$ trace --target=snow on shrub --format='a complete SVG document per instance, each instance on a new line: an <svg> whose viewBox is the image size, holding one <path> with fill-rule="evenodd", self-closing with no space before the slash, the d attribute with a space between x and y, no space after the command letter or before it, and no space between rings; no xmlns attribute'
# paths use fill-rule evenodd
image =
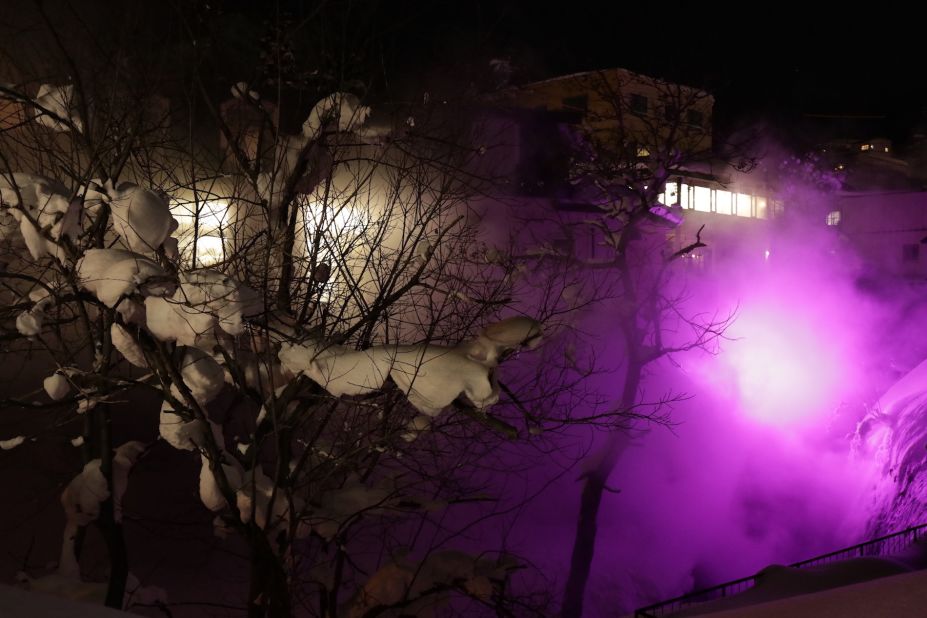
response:
<svg viewBox="0 0 927 618"><path fill-rule="evenodd" d="M124 296L137 293L158 296L173 292L174 284L168 280L166 272L155 262L141 255L120 249L89 249L77 263L77 272L81 287L93 293L102 303L111 308L115 307Z"/></svg>

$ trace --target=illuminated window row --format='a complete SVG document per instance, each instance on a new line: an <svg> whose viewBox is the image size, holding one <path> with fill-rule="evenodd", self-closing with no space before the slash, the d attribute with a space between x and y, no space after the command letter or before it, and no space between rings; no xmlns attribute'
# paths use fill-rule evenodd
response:
<svg viewBox="0 0 927 618"><path fill-rule="evenodd" d="M668 183L665 192L659 196L662 203L668 205L678 205L682 208L704 212L710 212L728 215L766 219L770 217L769 204L765 197L682 183ZM773 209L778 210L779 204L773 201Z"/></svg>

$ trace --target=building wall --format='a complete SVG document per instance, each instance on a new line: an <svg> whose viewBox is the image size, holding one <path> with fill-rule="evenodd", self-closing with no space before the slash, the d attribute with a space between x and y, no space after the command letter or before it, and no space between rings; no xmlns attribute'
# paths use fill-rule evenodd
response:
<svg viewBox="0 0 927 618"><path fill-rule="evenodd" d="M623 134L645 144L654 142L665 136L672 126L683 134L686 148L695 151L706 151L711 149L712 112L714 99L710 94L697 89L667 82L619 68L563 76L526 85L507 91L506 95L515 106L575 113L592 131L612 131L620 128Z"/></svg>
<svg viewBox="0 0 927 618"><path fill-rule="evenodd" d="M927 222L927 192L880 193L876 192L842 195L837 199L836 208L829 216L830 222L857 252L867 265L879 272L904 277L927 277Z"/></svg>

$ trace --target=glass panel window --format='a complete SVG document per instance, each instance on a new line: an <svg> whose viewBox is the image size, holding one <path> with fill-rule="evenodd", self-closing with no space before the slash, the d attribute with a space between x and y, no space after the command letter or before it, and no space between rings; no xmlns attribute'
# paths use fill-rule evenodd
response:
<svg viewBox="0 0 927 618"><path fill-rule="evenodd" d="M756 208L755 213L755 217L764 219L768 217L767 206L767 201L765 197L756 196L755 204Z"/></svg>
<svg viewBox="0 0 927 618"><path fill-rule="evenodd" d="M678 202L681 207L685 209L689 209L692 208L692 203L690 199L690 186L686 184L682 183L678 186L680 187L679 194L679 200Z"/></svg>
<svg viewBox="0 0 927 618"><path fill-rule="evenodd" d="M706 187L695 186L693 189L693 208L698 211L706 212L710 212L711 208L711 190Z"/></svg>
<svg viewBox="0 0 927 618"><path fill-rule="evenodd" d="M746 194L738 193L736 196L736 215L744 217L749 217L753 216L753 196Z"/></svg>
<svg viewBox="0 0 927 618"><path fill-rule="evenodd" d="M648 99L646 96L638 94L631 94L630 101L631 112L637 115L645 115L648 111Z"/></svg>
<svg viewBox="0 0 927 618"><path fill-rule="evenodd" d="M718 190L716 193L716 212L720 214L730 215L733 214L733 194L728 191Z"/></svg>

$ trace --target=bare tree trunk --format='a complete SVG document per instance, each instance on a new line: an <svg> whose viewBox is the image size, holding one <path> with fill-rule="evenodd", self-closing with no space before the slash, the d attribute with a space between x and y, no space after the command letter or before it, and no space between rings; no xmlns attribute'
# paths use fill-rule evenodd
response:
<svg viewBox="0 0 927 618"><path fill-rule="evenodd" d="M617 462L620 448L618 434L613 432L603 447L604 453L596 467L585 475L568 578L565 589L560 618L580 618L583 614L584 597L594 555L597 532L597 520L603 492L606 488L608 479ZM630 359L621 400L622 409L629 410L634 406L641 377L642 365Z"/></svg>
<svg viewBox="0 0 927 618"><path fill-rule="evenodd" d="M282 563L274 553L264 531L255 526L249 526L252 552L250 586L248 605L248 618L286 618L291 616L291 606L287 576Z"/></svg>
<svg viewBox="0 0 927 618"><path fill-rule="evenodd" d="M115 518L115 496L116 490L113 479L113 455L110 412L104 404L95 410L99 426L97 427L100 444L101 472L105 478L110 491L110 497L101 503L100 517L97 523L106 543L110 562L110 572L105 602L106 606L122 610L124 600L128 570L127 550L122 528Z"/></svg>

